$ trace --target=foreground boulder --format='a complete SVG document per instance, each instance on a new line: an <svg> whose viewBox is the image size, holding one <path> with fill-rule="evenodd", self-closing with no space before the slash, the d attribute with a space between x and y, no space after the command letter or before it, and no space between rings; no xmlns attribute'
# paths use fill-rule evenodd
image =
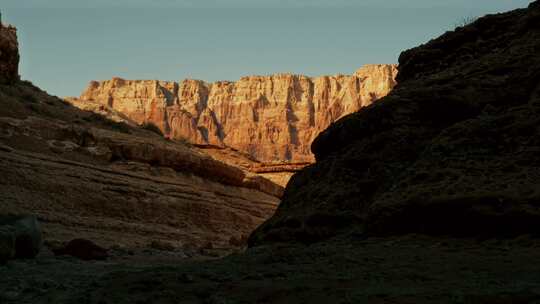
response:
<svg viewBox="0 0 540 304"><path fill-rule="evenodd" d="M57 248L53 249L54 255L67 255L75 257L85 261L96 260L104 260L109 257L108 250L104 248L99 246L93 242L89 240L83 239L75 239L70 241L66 244Z"/></svg>
<svg viewBox="0 0 540 304"><path fill-rule="evenodd" d="M39 252L42 245L42 233L41 226L35 216L25 215L20 216L11 215L7 216L0 216L0 262L2 264L11 259L18 258L34 258Z"/></svg>
<svg viewBox="0 0 540 304"><path fill-rule="evenodd" d="M538 186L540 167L540 4L536 0L528 8L484 17L465 27L461 27L421 46L402 53L399 60L398 85L391 94L363 110L339 120L317 137L311 146L318 162L293 176L286 189L283 200L275 215L252 234L249 242L251 246L271 242L295 241L309 242L318 241L352 229L363 233L380 234L400 234L412 232L432 234L475 235L515 235L523 233L540 233L540 190Z"/></svg>

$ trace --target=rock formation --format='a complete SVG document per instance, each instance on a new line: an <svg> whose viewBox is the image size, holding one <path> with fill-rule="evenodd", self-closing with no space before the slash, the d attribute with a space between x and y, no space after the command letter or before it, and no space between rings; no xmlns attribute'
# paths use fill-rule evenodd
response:
<svg viewBox="0 0 540 304"><path fill-rule="evenodd" d="M35 216L23 215L18 216L14 215L6 216L0 216L0 265L11 259L16 258L34 258L40 251L42 244L42 230L40 224Z"/></svg>
<svg viewBox="0 0 540 304"><path fill-rule="evenodd" d="M230 248L231 240L245 239L254 228L271 215L279 201L283 188L267 179L238 166L228 165L185 143L169 140L136 126L119 113L115 122L93 112L81 110L55 97L50 96L28 82L19 80L11 60L17 56L16 42L3 37L0 41L2 76L11 75L6 83L0 83L0 200L0 214L35 214L43 224L43 234L46 242L51 243L77 239L89 239L101 246L144 247L157 240L173 244L176 248L205 246L210 243L219 248ZM8 248L10 241L0 240L0 248ZM13 28L1 28L8 33L14 33ZM9 67L10 73L4 73L4 67ZM4 50L10 50L9 57ZM7 249L5 256L11 256Z"/></svg>
<svg viewBox="0 0 540 304"><path fill-rule="evenodd" d="M74 239L52 250L56 256L67 255L72 256L82 260L88 261L93 260L106 260L109 256L108 250L99 246L93 242L89 240L83 239Z"/></svg>
<svg viewBox="0 0 540 304"><path fill-rule="evenodd" d="M4 26L0 23L0 83L11 83L15 81L19 80L18 68L19 58L18 44L16 30L13 26Z"/></svg>
<svg viewBox="0 0 540 304"><path fill-rule="evenodd" d="M209 84L203 81L186 79L180 83L161 81L137 81L114 78L108 81L92 82L78 99L69 99L75 104L85 108L84 102L106 106L139 124L150 122L158 126L167 137L174 139L185 139L192 143L219 146L227 146L248 154L255 159L264 163L281 162L303 163L314 161L309 146L313 139L332 122L343 116L359 109L388 94L395 84L396 67L392 65L367 65L360 69L353 75L324 76L313 78L299 75L281 74L266 76L247 76L235 82L222 81Z"/></svg>
<svg viewBox="0 0 540 304"><path fill-rule="evenodd" d="M484 17L467 26L458 28L419 47L403 52L399 59L398 85L390 94L374 104L336 122L315 139L311 147L317 162L293 176L287 187L281 204L273 217L253 233L250 239L251 245L280 241L318 241L352 229L366 234L401 234L410 232L434 234L475 235L516 235L522 233L540 233L540 191L538 184L540 176L540 5L537 0L527 8Z"/></svg>

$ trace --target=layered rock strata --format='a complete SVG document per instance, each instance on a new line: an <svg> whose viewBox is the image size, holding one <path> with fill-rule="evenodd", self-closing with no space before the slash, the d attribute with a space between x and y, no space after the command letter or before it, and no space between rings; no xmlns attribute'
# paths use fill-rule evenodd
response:
<svg viewBox="0 0 540 304"><path fill-rule="evenodd" d="M194 144L222 146L227 146L248 154L256 160L266 163L286 161L295 163L312 162L313 157L308 146L315 137L331 123L343 116L359 109L386 95L395 86L396 65L367 65L360 69L353 75L324 76L313 78L300 75L282 74L267 76L252 76L244 77L235 82L223 81L212 83L187 79L180 83L148 80L141 81L116 78L102 82L93 81L77 100L70 99L82 107L84 102L101 104L121 113L138 124L151 123L159 127L166 137L186 140Z"/></svg>
<svg viewBox="0 0 540 304"><path fill-rule="evenodd" d="M47 242L66 241L78 238L90 239L103 246L145 247L155 241L168 242L178 248L185 246L198 247L211 243L220 248L235 247L239 244L230 245L228 241L242 239L273 212L278 203L282 188L262 177L219 161L189 146L167 140L149 131L110 121L94 113L81 111L52 97L23 81L9 86L0 86L0 96L3 106L0 110L0 173L3 177L0 181L0 214L36 213L44 226L44 237Z"/></svg>
<svg viewBox="0 0 540 304"><path fill-rule="evenodd" d="M403 52L399 59L398 85L390 94L374 104L339 120L319 135L311 146L318 162L293 176L287 187L281 204L273 217L253 233L250 240L251 245L282 241L309 242L321 240L352 229L366 234L400 234L412 232L434 234L477 235L515 235L523 233L540 233L540 189L538 185L540 174L540 2L534 1L528 8L484 17L465 27L460 27L416 48Z"/></svg>

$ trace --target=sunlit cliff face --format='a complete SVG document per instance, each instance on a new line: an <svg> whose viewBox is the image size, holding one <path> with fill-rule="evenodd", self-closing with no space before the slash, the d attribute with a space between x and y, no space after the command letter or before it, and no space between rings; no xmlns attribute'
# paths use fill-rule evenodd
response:
<svg viewBox="0 0 540 304"><path fill-rule="evenodd" d="M310 144L316 136L333 122L347 114L354 112L389 93L394 86L397 69L396 65L366 65L352 75L323 76L312 78L300 75L282 74L267 76L252 76L244 77L234 83L226 81L211 83L195 80L185 80L180 83L148 80L140 81L125 80L118 78L106 81L92 82L79 98L83 101L94 102L108 106L124 114L130 119L140 124L150 122L159 127L167 137L175 139L185 139L196 144L208 144L232 147L248 154L260 161L267 162L312 162L313 158L310 149Z"/></svg>

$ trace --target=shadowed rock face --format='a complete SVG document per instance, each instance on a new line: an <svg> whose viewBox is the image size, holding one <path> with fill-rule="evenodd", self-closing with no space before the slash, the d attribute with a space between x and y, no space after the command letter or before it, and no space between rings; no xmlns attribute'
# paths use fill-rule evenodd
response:
<svg viewBox="0 0 540 304"><path fill-rule="evenodd" d="M19 80L18 68L19 58L18 44L17 40L16 29L10 26L6 27L0 24L0 83L11 83L15 81Z"/></svg>
<svg viewBox="0 0 540 304"><path fill-rule="evenodd" d="M538 186L540 178L540 4L536 0L529 8L484 17L465 27L461 27L423 45L402 53L399 60L398 85L391 94L372 105L339 120L317 137L311 146L318 162L293 176L286 189L283 201L274 216L251 235L250 245L279 241L317 241L350 229L354 229L373 234L400 234L410 232L465 235L489 234L506 235L540 232L540 190Z"/></svg>
<svg viewBox="0 0 540 304"><path fill-rule="evenodd" d="M180 83L160 81L134 81L117 78L107 81L91 82L79 99L68 99L78 107L87 107L84 103L105 105L124 115L129 119L139 124L150 122L159 127L167 137L175 139L185 139L195 144L207 144L231 147L245 153L262 162L286 161L300 163L314 161L309 146L315 137L331 123L343 116L359 109L386 95L395 85L396 66L392 65L367 65L352 75L325 76L313 78L299 75L283 74L268 76L246 76L235 82L222 81L209 84L198 80L185 80Z"/></svg>

